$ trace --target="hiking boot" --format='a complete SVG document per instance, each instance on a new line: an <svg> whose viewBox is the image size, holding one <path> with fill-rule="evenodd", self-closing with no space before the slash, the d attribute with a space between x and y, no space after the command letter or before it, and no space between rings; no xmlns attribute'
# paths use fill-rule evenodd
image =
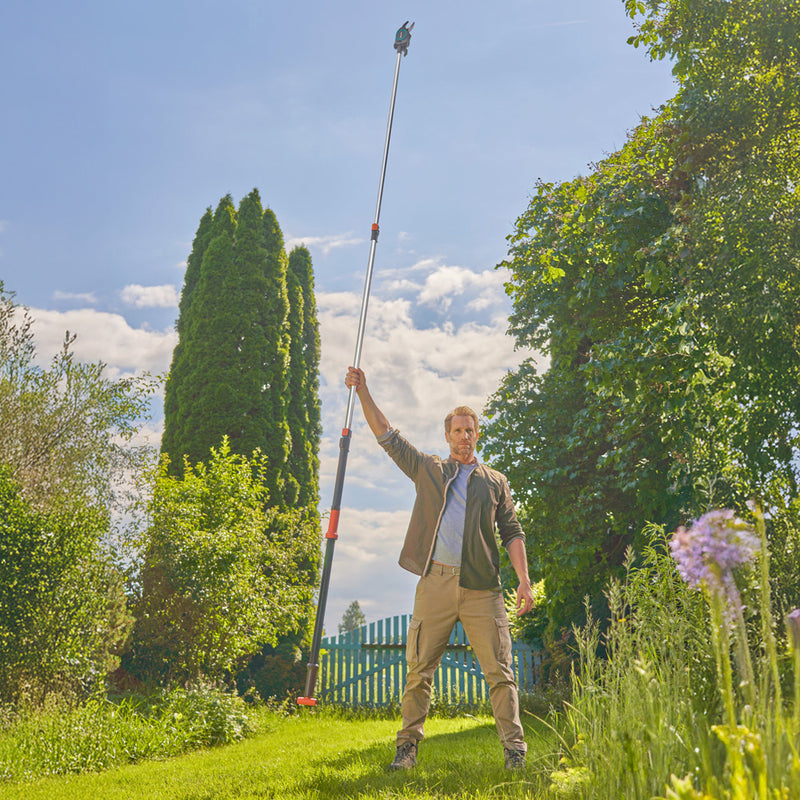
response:
<svg viewBox="0 0 800 800"><path fill-rule="evenodd" d="M505 769L510 770L519 770L524 768L526 755L525 751L516 749L504 748L505 764Z"/></svg>
<svg viewBox="0 0 800 800"><path fill-rule="evenodd" d="M396 756L393 762L389 766L390 770L411 769L417 765L417 742L410 741L397 746Z"/></svg>

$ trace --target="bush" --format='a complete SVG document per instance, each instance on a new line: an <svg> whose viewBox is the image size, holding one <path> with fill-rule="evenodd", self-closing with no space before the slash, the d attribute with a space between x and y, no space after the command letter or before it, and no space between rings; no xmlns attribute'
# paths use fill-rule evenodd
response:
<svg viewBox="0 0 800 800"><path fill-rule="evenodd" d="M34 509L22 495L20 486L11 478L9 469L0 467L0 698L9 703L25 695L29 699L42 698L47 692L81 689L104 677L115 664L115 657L128 633L131 621L127 613L121 577L112 567L101 542L107 529L105 514L93 508L56 509L45 512Z"/></svg>
<svg viewBox="0 0 800 800"><path fill-rule="evenodd" d="M266 646L263 652L252 657L247 667L237 675L237 688L243 693L252 688L263 701L273 698L279 701L289 697L295 698L304 690L307 673L307 666L303 661L299 652L289 653L284 651L291 649L282 647L275 650Z"/></svg>
<svg viewBox="0 0 800 800"><path fill-rule="evenodd" d="M226 438L218 451L212 449L209 464L185 465L183 478L170 477L166 460L160 467L150 508L150 525L141 542L143 557L141 596L133 607L136 624L126 668L145 681L168 685L201 679L223 680L246 658L259 651L264 643L275 645L279 636L300 628L312 603L313 586L297 567L318 550L318 531L302 511L269 509L264 477L269 466L258 452L251 459L232 454Z"/></svg>

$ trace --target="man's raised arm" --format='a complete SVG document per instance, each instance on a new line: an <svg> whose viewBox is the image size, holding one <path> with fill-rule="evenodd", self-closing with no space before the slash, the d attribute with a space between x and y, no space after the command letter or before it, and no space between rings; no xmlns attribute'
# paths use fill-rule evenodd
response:
<svg viewBox="0 0 800 800"><path fill-rule="evenodd" d="M350 366L344 382L349 387L354 387L362 408L366 420L374 435L378 437L388 432L391 428L389 421L377 406L368 389L364 372L360 369Z"/></svg>

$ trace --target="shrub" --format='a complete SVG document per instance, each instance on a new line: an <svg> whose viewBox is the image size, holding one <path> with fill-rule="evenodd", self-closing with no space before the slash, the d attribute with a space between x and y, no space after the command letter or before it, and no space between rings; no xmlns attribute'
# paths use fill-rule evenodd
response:
<svg viewBox="0 0 800 800"><path fill-rule="evenodd" d="M226 438L219 450L212 450L209 464L185 465L183 478L169 475L166 461L160 466L150 510L150 525L142 540L143 561L141 595L133 608L136 620L131 653L125 666L142 679L161 684L183 683L204 677L213 680L225 679L244 658L259 651L264 643L275 645L279 636L297 629L306 617L314 589L297 566L318 550L318 530L301 511L268 509L264 478L268 464L257 452L251 459L232 454Z"/></svg>
<svg viewBox="0 0 800 800"><path fill-rule="evenodd" d="M48 692L81 689L104 677L115 664L115 656L128 634L131 621L127 613L121 577L113 568L102 544L107 528L105 514L90 507L40 511L32 507L7 469L0 467L0 698L7 702L18 700L24 693L29 699L40 698Z"/></svg>

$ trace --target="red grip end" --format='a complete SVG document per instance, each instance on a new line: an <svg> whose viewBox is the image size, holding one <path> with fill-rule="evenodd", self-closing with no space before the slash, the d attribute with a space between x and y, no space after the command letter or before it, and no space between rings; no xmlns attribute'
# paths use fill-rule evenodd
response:
<svg viewBox="0 0 800 800"><path fill-rule="evenodd" d="M317 702L316 698L310 697L297 697L297 704L307 706L316 706Z"/></svg>
<svg viewBox="0 0 800 800"><path fill-rule="evenodd" d="M340 512L337 508L330 511L329 526L326 534L326 538L333 539L338 539L338 535L337 535Z"/></svg>

